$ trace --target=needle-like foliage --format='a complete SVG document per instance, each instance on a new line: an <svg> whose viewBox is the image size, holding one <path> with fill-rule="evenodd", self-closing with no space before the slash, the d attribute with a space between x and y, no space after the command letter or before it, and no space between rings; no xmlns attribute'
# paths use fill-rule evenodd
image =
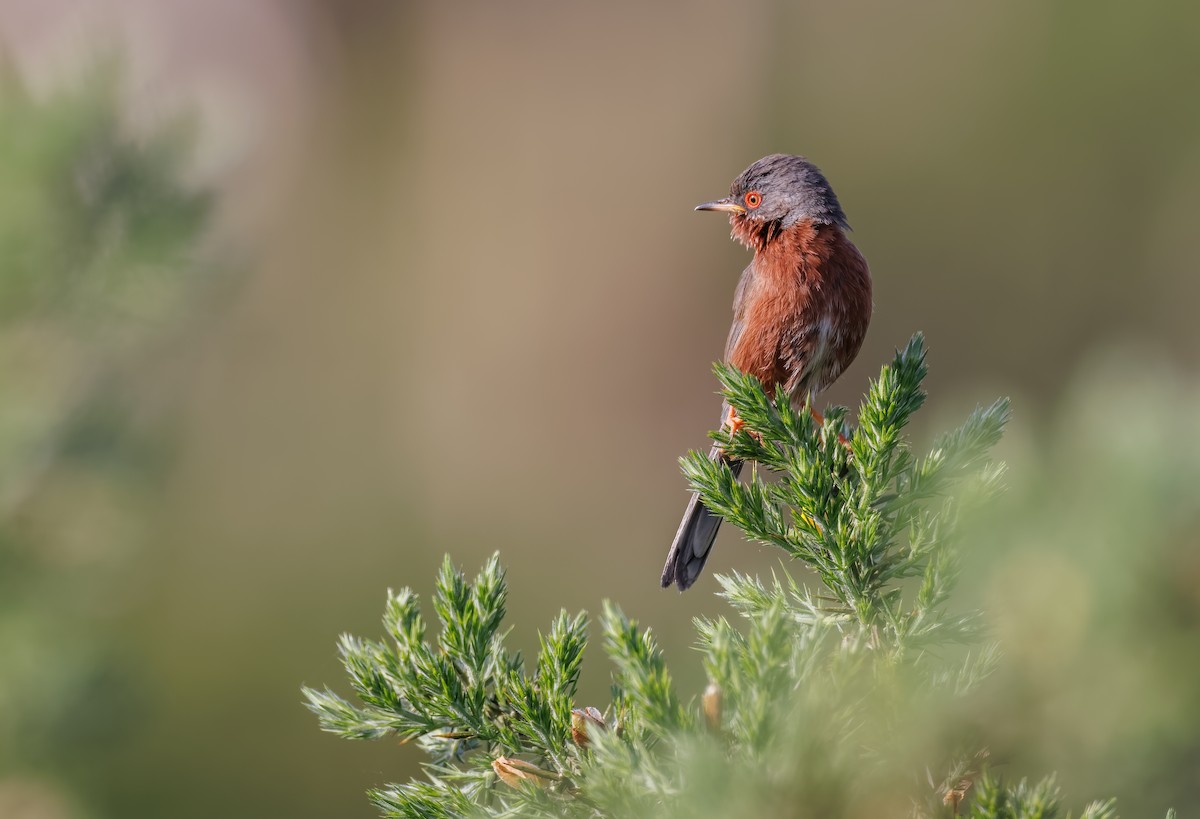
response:
<svg viewBox="0 0 1200 819"><path fill-rule="evenodd" d="M817 425L807 408L793 408L785 395L768 396L756 380L724 365L716 368L726 398L746 424L737 434L713 433L727 454L759 465L742 483L727 465L695 451L682 459L683 472L708 506L752 539L775 546L814 572L819 585L810 588L786 573L767 582L739 573L717 578L736 617L695 620L708 688L681 698L653 637L608 602L599 623L613 672L612 701L605 712L573 702L585 641L585 616L561 614L544 637L532 671L504 646L505 577L494 556L471 584L446 560L432 602L441 632L428 638L413 592L390 593L384 623L389 643L342 637L341 653L359 705L329 691L304 690L324 729L352 739L391 736L417 741L430 757L425 780L375 791L371 796L387 817L521 816L969 816L978 819L1065 817L1053 779L1006 785L990 771L986 742L961 725L954 711L997 663L998 648L980 632L978 612L952 599L959 571L957 525L964 501L988 496L999 488L1003 467L988 458L1008 419L1007 400L976 411L919 457L902 432L924 401L925 349L918 334L873 381L851 429L844 408L831 408ZM1113 804L1088 805L1082 817L1114 817Z"/></svg>
<svg viewBox="0 0 1200 819"><path fill-rule="evenodd" d="M986 491L997 489L1003 468L986 460L989 450L999 439L1008 416L1008 401L1003 399L973 413L961 427L943 436L926 456L916 459L900 432L926 398L920 384L926 373L924 342L919 334L880 372L859 412L859 427L842 439L844 410L834 409L819 427L807 409L796 410L782 391L768 399L757 380L723 364L716 367L730 403L747 425L732 439L725 431L714 436L731 455L754 462L780 478L769 484L756 471L745 484L739 483L729 466L694 451L682 460L684 472L707 504L754 539L781 548L816 571L831 599L821 600L801 593L799 602L815 617L834 617L876 629L880 640L900 647L970 638L973 617L941 613L956 578L951 543L959 499L948 494L965 480ZM756 596L755 581L737 576L723 581L728 595L745 599ZM920 586L907 596L902 579L920 577Z"/></svg>

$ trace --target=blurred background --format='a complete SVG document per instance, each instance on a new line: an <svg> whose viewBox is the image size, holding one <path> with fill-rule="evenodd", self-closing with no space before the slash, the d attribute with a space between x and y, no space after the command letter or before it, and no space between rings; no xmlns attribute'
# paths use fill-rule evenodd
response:
<svg viewBox="0 0 1200 819"><path fill-rule="evenodd" d="M1200 389L1200 241L1200 8L1181 2L655 3L578 4L281 0L0 0L0 817L374 816L363 790L417 774L418 751L388 743L348 743L321 733L301 704L300 684L345 688L333 647L339 631L377 636L386 586L428 590L444 552L472 573L496 549L510 570L512 641L530 650L559 607L596 611L607 596L658 633L686 699L703 688L690 617L724 610L710 575L685 597L658 589L659 569L687 496L675 460L718 422L710 365L723 348L734 283L747 258L719 216L691 212L763 153L803 152L833 181L875 275L875 317L860 357L825 399L855 406L874 372L918 329L931 346L930 404L912 435L921 445L976 404L1011 394L1016 418L1003 448L1014 488L971 546L963 594L989 608L1011 659L974 717L1019 777L1056 770L1073 803L1116 794L1130 816L1200 802ZM725 532L711 566L761 572L779 567L776 556ZM592 649L580 703L606 705L608 666Z"/></svg>

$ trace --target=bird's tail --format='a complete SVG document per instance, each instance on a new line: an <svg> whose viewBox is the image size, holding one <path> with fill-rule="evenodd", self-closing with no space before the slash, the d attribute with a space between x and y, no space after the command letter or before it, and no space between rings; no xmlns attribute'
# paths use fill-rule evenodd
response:
<svg viewBox="0 0 1200 819"><path fill-rule="evenodd" d="M663 589L676 584L681 592L688 589L700 575L713 545L722 519L709 510L702 502L698 494L692 494L664 566L661 581ZM726 458L718 447L713 447L708 456L715 461ZM735 474L740 473L743 462L725 459Z"/></svg>

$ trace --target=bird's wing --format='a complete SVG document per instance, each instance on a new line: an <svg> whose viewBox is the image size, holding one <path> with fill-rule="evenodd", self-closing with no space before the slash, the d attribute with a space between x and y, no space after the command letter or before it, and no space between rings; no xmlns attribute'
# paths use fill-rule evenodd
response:
<svg viewBox="0 0 1200 819"><path fill-rule="evenodd" d="M724 352L724 358L727 362L743 331L746 307L747 295L755 276L753 261L744 269L735 292L733 307L733 319Z"/></svg>
<svg viewBox="0 0 1200 819"><path fill-rule="evenodd" d="M716 537L722 519L706 508L697 494L693 494L671 547L661 578L663 588L676 584L681 592L690 587L699 575L704 566ZM746 308L747 294L752 285L755 275L752 262L743 272L735 292L733 307L733 319L723 358L728 361L743 331ZM727 460L718 446L714 446L708 456L715 461L726 460L736 476L741 468L743 462ZM730 411L729 404L723 402L719 424L725 424Z"/></svg>

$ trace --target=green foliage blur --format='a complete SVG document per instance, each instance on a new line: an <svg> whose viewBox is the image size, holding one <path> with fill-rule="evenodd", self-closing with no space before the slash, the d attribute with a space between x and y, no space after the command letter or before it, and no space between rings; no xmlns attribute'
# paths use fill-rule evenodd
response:
<svg viewBox="0 0 1200 819"><path fill-rule="evenodd" d="M1193 683L1200 675L1200 396L1197 386L1157 362L1143 348L1127 347L1097 352L1074 379L1057 414L1043 420L1023 443L1025 468L1013 471L1010 492L970 524L971 546L965 562L964 594L987 605L991 627L1007 656L981 694L966 707L966 718L984 726L994 757L1023 774L1049 765L1059 771L1059 783L1075 792L1116 796L1124 816L1154 816L1172 804L1185 816L1200 805L1200 689Z"/></svg>
<svg viewBox="0 0 1200 819"><path fill-rule="evenodd" d="M142 533L162 470L162 452L148 423L138 423L134 397L148 346L169 337L188 281L200 270L195 258L208 207L207 197L180 185L187 149L187 128L136 140L121 121L121 70L116 62L99 63L88 82L42 99L33 97L11 69L0 72L0 418L0 738L0 816L73 816L95 785L94 760L139 721L138 680L130 661L114 647L113 633L143 541Z"/></svg>

